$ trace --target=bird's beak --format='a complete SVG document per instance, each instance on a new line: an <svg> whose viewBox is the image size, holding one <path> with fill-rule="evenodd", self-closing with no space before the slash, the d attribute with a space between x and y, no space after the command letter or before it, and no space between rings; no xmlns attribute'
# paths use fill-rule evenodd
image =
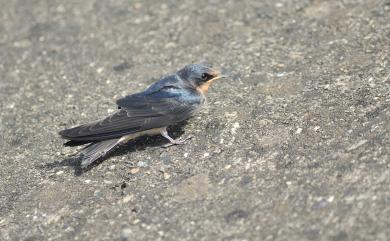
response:
<svg viewBox="0 0 390 241"><path fill-rule="evenodd" d="M211 73L214 77L208 81L212 81L223 78L225 78L229 77L220 73L222 72L218 71L212 71L212 73Z"/></svg>

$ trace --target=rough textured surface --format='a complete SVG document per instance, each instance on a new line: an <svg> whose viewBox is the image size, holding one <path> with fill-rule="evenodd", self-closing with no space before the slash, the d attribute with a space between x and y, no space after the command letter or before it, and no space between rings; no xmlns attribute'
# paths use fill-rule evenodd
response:
<svg viewBox="0 0 390 241"><path fill-rule="evenodd" d="M244 1L86 1L0 0L0 146L1 156L0 179L0 240L183 240L387 240L390 236L390 74L389 67L390 45L390 2L373 0L295 1L286 0ZM160 77L189 63L204 60L229 71L231 78L214 84L209 93L208 106L185 126L176 130L176 136L182 133L195 135L188 145L162 149L163 138L141 139L118 150L108 159L83 174L68 157L77 150L63 147L57 132L64 127L100 118L115 109L114 100L123 95L144 89Z"/></svg>

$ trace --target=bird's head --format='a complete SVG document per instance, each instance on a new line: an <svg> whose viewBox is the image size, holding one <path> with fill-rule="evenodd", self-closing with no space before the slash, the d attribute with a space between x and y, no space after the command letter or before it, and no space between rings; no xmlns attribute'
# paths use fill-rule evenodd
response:
<svg viewBox="0 0 390 241"><path fill-rule="evenodd" d="M178 75L185 81L195 88L204 95L207 92L210 85L214 80L222 78L223 78L227 77L223 75L218 71L204 65L198 64L190 64L178 71Z"/></svg>

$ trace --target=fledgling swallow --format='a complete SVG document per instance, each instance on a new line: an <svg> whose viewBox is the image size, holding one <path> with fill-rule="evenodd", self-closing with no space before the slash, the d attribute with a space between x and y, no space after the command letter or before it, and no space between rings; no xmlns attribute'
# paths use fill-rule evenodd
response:
<svg viewBox="0 0 390 241"><path fill-rule="evenodd" d="M91 143L79 152L82 158L81 167L86 167L98 159L105 156L108 152L117 146L130 140L145 135L155 135L160 134L171 142L165 146L182 144L189 138L179 139L174 139L169 136L167 132L167 127L183 121L191 117L197 109L202 106L206 99L205 95L210 85L214 80L225 77L218 71L200 64L190 64L175 73L162 78L142 92L126 96L116 101L119 110L106 118L60 131L59 133L62 138L73 141Z"/></svg>

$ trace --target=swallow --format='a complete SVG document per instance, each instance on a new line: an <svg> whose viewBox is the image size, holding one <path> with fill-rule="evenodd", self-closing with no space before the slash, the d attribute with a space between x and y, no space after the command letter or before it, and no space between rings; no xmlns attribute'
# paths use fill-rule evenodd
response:
<svg viewBox="0 0 390 241"><path fill-rule="evenodd" d="M71 141L87 143L90 144L78 153L81 158L81 166L86 167L95 161L105 156L116 147L138 137L147 135L151 136L160 134L170 141L166 146L184 144L188 138L182 138L174 139L170 137L167 131L167 127L174 125L187 119L193 116L198 109L204 104L206 99L205 95L207 92L211 83L216 80L225 77L218 71L206 66L199 64L191 64L184 67L175 73L165 76L142 92L131 94L117 100L118 110L105 118L96 121L60 131L59 135L63 138Z"/></svg>

